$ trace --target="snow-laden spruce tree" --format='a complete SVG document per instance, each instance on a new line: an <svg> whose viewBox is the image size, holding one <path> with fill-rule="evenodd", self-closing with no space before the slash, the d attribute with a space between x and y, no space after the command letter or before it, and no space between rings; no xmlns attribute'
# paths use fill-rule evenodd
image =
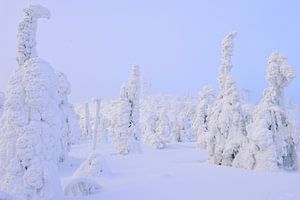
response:
<svg viewBox="0 0 300 200"><path fill-rule="evenodd" d="M59 99L58 92L59 82L54 70L47 62L37 57L35 47L35 35L38 18L50 18L50 12L45 8L39 5L32 5L24 9L25 15L19 26L18 33L18 53L17 58L19 66L17 67L9 81L3 113L0 124L0 191L4 191L19 200L31 200L36 199L53 200L60 199L62 192L60 186L60 181L58 176L57 163L61 154L60 141L60 128L63 121L59 107Z"/></svg>
<svg viewBox="0 0 300 200"><path fill-rule="evenodd" d="M129 131L129 135L133 136L133 144L132 150L135 151L140 151L140 141L141 137L140 122L140 79L139 65L133 65L132 68L127 88L128 94L128 100L130 104L130 120Z"/></svg>
<svg viewBox="0 0 300 200"><path fill-rule="evenodd" d="M192 127L193 131L196 135L198 146L203 149L206 149L206 143L208 131L208 124L210 113L211 106L212 106L215 100L215 96L214 91L210 86L204 86L200 92L199 95L199 102L196 109L196 115L194 119Z"/></svg>
<svg viewBox="0 0 300 200"><path fill-rule="evenodd" d="M99 130L100 114L100 108L101 100L99 99L94 99L95 109L94 125L93 134L93 149L95 150L97 146L98 140Z"/></svg>
<svg viewBox="0 0 300 200"><path fill-rule="evenodd" d="M4 104L5 96L3 92L0 92L0 117L1 117L3 110L3 108Z"/></svg>
<svg viewBox="0 0 300 200"><path fill-rule="evenodd" d="M169 123L166 110L163 103L162 98L164 97L159 96L158 98L154 96L147 98L147 109L144 109L144 119L145 117L144 123L144 127L143 142L155 148L160 149L165 148L167 142L170 142L170 132Z"/></svg>
<svg viewBox="0 0 300 200"><path fill-rule="evenodd" d="M89 103L85 103L84 106L83 121L80 123L82 123L81 127L82 125L82 138L86 139L90 139L92 136L92 131L90 123L90 114Z"/></svg>
<svg viewBox="0 0 300 200"><path fill-rule="evenodd" d="M284 88L288 86L293 79L295 75L293 68L289 66L285 57L278 53L272 53L269 58L267 70L267 78L270 86L265 90L263 99L262 100L255 110L253 116L253 123L250 124L248 128L248 137L249 141L248 145L243 146L241 158L238 164L242 167L249 169L274 170L280 169L291 170L296 170L298 166L296 147L298 140L297 132L284 106Z"/></svg>
<svg viewBox="0 0 300 200"><path fill-rule="evenodd" d="M161 144L159 148L165 148L166 145L172 141L171 133L170 128L170 121L169 121L167 109L163 106L160 106L159 108L158 115L158 120L157 129L156 131Z"/></svg>
<svg viewBox="0 0 300 200"><path fill-rule="evenodd" d="M130 122L131 106L128 100L128 92L126 87L122 86L121 88L120 95L118 102L118 108L116 114L115 113L114 129L112 137L112 144L118 153L121 154L125 155L131 152L132 148L132 144L131 143L133 138L129 131Z"/></svg>
<svg viewBox="0 0 300 200"><path fill-rule="evenodd" d="M221 93L216 101L215 105L212 108L212 112L209 118L209 132L208 136L207 145L209 156L209 161L214 164L221 165L231 166L235 158L239 152L242 144L246 136L246 132L244 119L241 107L240 99L238 91L234 80L230 73L232 66L231 58L233 54L234 45L233 41L236 36L235 32L226 36L222 43L222 57L221 68L219 78L220 85L221 89Z"/></svg>
<svg viewBox="0 0 300 200"><path fill-rule="evenodd" d="M63 150L61 156L60 160L62 161L66 158L67 154L70 150L72 144L77 144L80 140L80 134L79 118L75 112L74 107L68 100L68 97L71 93L71 86L66 76L66 75L61 72L56 72L59 82L59 89L58 91L60 99L59 107L61 110L62 118L64 119L61 128L61 145Z"/></svg>

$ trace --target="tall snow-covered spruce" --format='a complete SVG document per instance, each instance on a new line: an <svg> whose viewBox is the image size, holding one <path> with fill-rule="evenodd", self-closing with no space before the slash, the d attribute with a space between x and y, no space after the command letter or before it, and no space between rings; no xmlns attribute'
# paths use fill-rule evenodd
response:
<svg viewBox="0 0 300 200"><path fill-rule="evenodd" d="M231 58L233 54L234 45L233 41L236 36L236 32L232 32L226 36L222 43L222 60L220 73L219 78L221 92L213 108L212 109L212 113L209 119L209 131L207 144L208 146L209 161L214 164L221 165L232 166L233 163L240 150L242 144L246 136L246 132L245 123L241 107L240 99L238 91L234 80L230 73L232 66Z"/></svg>
<svg viewBox="0 0 300 200"><path fill-rule="evenodd" d="M45 8L39 5L32 5L24 9L25 15L19 26L18 33L18 51L17 60L19 65L14 72L8 84L3 115L0 123L0 191L3 191L20 200L31 200L36 199L53 200L60 199L62 193L57 168L57 163L61 154L61 149L60 144L61 140L60 129L62 125L61 111L59 107L60 98L58 93L59 89L59 80L53 68L45 61L37 57L35 46L36 46L35 37L38 18L50 18L50 12Z"/></svg>
<svg viewBox="0 0 300 200"><path fill-rule="evenodd" d="M130 118L129 131L129 135L133 137L132 146L132 151L133 151L137 152L141 150L140 143L141 138L140 121L140 75L139 66L137 65L133 65L129 79L127 90L128 92L128 98L130 105Z"/></svg>
<svg viewBox="0 0 300 200"><path fill-rule="evenodd" d="M77 144L80 140L80 134L79 118L76 113L74 109L74 106L68 101L68 97L71 93L71 86L66 76L66 75L61 72L56 72L59 82L59 89L58 91L60 99L59 106L62 115L63 121L61 128L61 144L62 152L60 157L60 161L64 161L67 156L67 155L70 150L72 144Z"/></svg>
<svg viewBox="0 0 300 200"><path fill-rule="evenodd" d="M267 78L270 86L265 90L263 99L254 111L253 118L253 123L250 124L248 130L248 136L249 140L248 144L244 146L241 157L242 162L241 167L249 169L272 170L284 169L285 170L296 170L298 167L298 161L296 149L296 145L298 144L299 140L296 130L284 106L284 88L288 86L293 79L295 75L293 68L289 66L285 57L278 53L272 53L269 58L267 70Z"/></svg>

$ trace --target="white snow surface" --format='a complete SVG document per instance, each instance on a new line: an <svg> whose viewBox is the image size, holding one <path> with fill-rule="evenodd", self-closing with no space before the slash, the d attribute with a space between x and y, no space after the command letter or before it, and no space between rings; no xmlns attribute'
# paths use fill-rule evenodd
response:
<svg viewBox="0 0 300 200"><path fill-rule="evenodd" d="M208 200L294 200L300 200L300 192L299 188L300 180L300 172L291 172L279 171L275 172L259 171L253 171L209 164L207 160L206 152L198 149L196 143L173 143L167 145L165 149L156 149L146 146L142 146L144 153L138 154L119 155L115 151L109 144L103 144L98 146L97 151L101 153L110 169L111 173L102 175L96 179L102 188L97 194L75 198L78 200L94 200L98 199L105 200L153 200L182 199L197 200L201 199ZM86 159L92 150L92 141L88 141L80 145L75 145L72 149L66 165L62 166L61 172L62 184L66 185L76 170ZM74 199L67 196L66 199Z"/></svg>

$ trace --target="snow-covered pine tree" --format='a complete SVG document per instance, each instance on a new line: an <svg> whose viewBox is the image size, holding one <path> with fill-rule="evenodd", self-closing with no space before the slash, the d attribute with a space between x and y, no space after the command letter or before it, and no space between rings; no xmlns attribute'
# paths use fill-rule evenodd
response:
<svg viewBox="0 0 300 200"><path fill-rule="evenodd" d="M100 108L101 100L99 99L94 99L95 109L94 125L93 136L93 149L96 150L97 145L98 141L99 129L100 115L99 117L100 113Z"/></svg>
<svg viewBox="0 0 300 200"><path fill-rule="evenodd" d="M66 75L61 72L56 72L59 82L59 87L58 94L59 92L60 102L59 107L61 110L63 120L64 118L61 128L61 143L63 151L60 159L63 161L70 150L72 144L78 143L80 140L80 134L79 118L75 112L74 109L73 105L68 101L68 97L71 93L71 86L66 76Z"/></svg>
<svg viewBox="0 0 300 200"><path fill-rule="evenodd" d="M206 143L208 131L208 121L210 114L210 110L215 100L215 95L213 89L209 86L204 86L200 92L199 95L199 102L196 109L196 115L194 119L192 127L193 131L196 135L198 146L203 149L206 149Z"/></svg>
<svg viewBox="0 0 300 200"><path fill-rule="evenodd" d="M3 115L0 124L0 190L3 191L20 200L29 200L38 199L53 200L60 199L62 192L60 186L60 181L58 176L57 163L61 152L60 145L60 125L64 119L59 118L61 112L59 108L58 83L57 77L52 67L45 61L37 57L35 49L35 36L37 20L40 18L50 18L50 12L45 8L39 5L32 5L25 9L25 16L18 29L18 52L17 59L19 65L14 72L8 84Z"/></svg>
<svg viewBox="0 0 300 200"><path fill-rule="evenodd" d="M221 69L219 79L221 89L221 93L216 101L215 105L212 109L212 113L209 119L209 131L207 145L208 145L209 161L214 164L221 165L232 166L233 162L240 150L242 144L247 134L246 131L244 117L242 112L239 94L234 80L230 73L232 66L231 58L233 54L234 45L233 41L236 36L236 32L232 32L226 36L222 43L222 56Z"/></svg>
<svg viewBox="0 0 300 200"><path fill-rule="evenodd" d="M166 143L170 141L170 130L168 122L167 113L165 107L164 108L163 96L152 96L147 98L147 105L146 103L147 108L143 110L145 119L144 122L145 129L144 130L143 139L144 143L154 147L155 148L160 149L165 148L166 144Z"/></svg>
<svg viewBox="0 0 300 200"><path fill-rule="evenodd" d="M131 152L131 142L132 134L131 136L129 132L130 118L131 110L131 106L128 100L128 92L126 87L122 86L121 88L120 95L118 102L118 109L116 115L115 114L114 130L112 138L112 144L118 153L121 154L125 155Z"/></svg>
<svg viewBox="0 0 300 200"><path fill-rule="evenodd" d="M92 134L90 122L90 112L89 105L90 104L86 103L84 105L84 122L83 126L82 137L85 139L89 139L93 136L90 134Z"/></svg>
<svg viewBox="0 0 300 200"><path fill-rule="evenodd" d="M99 128L98 143L103 144L103 143L107 143L108 141L108 134L109 124L110 124L108 119L106 118L102 112L100 112L100 121Z"/></svg>
<svg viewBox="0 0 300 200"><path fill-rule="evenodd" d="M168 117L168 113L166 109L163 105L161 105L158 110L158 118L157 131L156 131L159 138L161 142L160 148L165 148L166 145L172 140L170 128L170 122Z"/></svg>
<svg viewBox="0 0 300 200"><path fill-rule="evenodd" d="M298 164L296 146L299 142L297 132L285 108L284 101L284 88L288 86L293 79L295 75L293 68L289 66L285 57L278 53L272 53L269 58L267 70L267 78L270 86L265 90L263 99L254 111L253 118L253 123L250 124L248 128L248 137L249 141L248 145L244 145L242 150L241 158L238 164L242 167L249 169L276 170L280 169L289 170L295 170L298 168Z"/></svg>
<svg viewBox="0 0 300 200"><path fill-rule="evenodd" d="M141 150L140 143L141 136L140 123L140 77L139 66L137 65L133 65L132 68L131 73L129 78L128 87L127 92L128 90L128 98L130 105L130 120L129 131L129 135L133 136L134 140L131 142L133 143L132 150L137 152Z"/></svg>

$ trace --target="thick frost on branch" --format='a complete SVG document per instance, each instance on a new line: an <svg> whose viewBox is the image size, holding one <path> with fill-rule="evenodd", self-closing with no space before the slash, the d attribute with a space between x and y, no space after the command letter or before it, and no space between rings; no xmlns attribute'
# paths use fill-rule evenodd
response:
<svg viewBox="0 0 300 200"><path fill-rule="evenodd" d="M18 28L17 39L18 37L17 48L17 61L20 66L24 64L26 60L37 56L36 43L37 19L42 18L50 18L50 11L46 8L40 5L30 5L29 7L24 9L25 14L23 19L20 23Z"/></svg>

